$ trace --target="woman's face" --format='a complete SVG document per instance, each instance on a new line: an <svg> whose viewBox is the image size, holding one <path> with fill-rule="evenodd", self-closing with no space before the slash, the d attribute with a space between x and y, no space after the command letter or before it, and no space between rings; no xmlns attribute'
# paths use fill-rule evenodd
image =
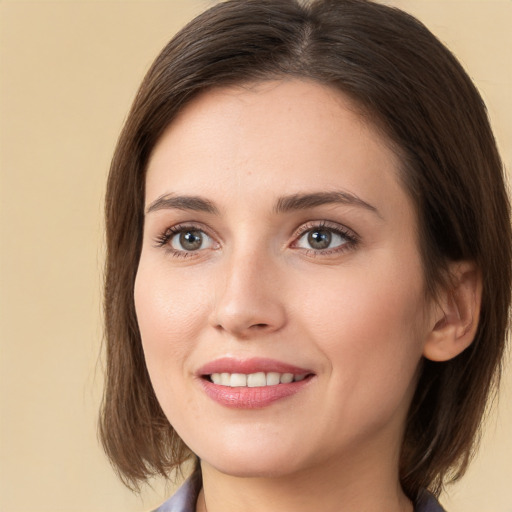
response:
<svg viewBox="0 0 512 512"><path fill-rule="evenodd" d="M359 459L396 462L407 409L413 394L424 342L432 326L426 302L413 205L398 180L399 162L383 136L358 114L352 103L338 92L313 82L290 80L208 91L189 103L164 134L152 154L147 175L144 239L135 288L135 304L148 370L162 410L183 440L204 462L225 473L248 476L281 475L310 468L325 461L351 463Z"/></svg>

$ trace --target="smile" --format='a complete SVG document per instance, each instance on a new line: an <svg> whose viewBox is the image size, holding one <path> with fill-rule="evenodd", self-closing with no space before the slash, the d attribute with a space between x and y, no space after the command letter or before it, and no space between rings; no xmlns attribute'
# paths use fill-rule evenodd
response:
<svg viewBox="0 0 512 512"><path fill-rule="evenodd" d="M277 372L258 372L249 374L237 373L225 373L213 373L209 375L209 379L213 384L231 387L256 387L275 386L281 384L287 384L304 380L308 374L279 373Z"/></svg>
<svg viewBox="0 0 512 512"><path fill-rule="evenodd" d="M272 359L256 358L243 360L227 357L212 361L201 368L196 374L203 390L210 399L225 407L239 409L257 409L266 407L273 403L294 395L309 386L316 374L312 371Z"/></svg>

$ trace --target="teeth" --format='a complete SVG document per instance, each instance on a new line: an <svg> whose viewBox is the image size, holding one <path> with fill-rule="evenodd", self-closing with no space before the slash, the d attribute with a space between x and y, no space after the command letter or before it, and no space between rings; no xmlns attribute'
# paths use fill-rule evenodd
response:
<svg viewBox="0 0 512 512"><path fill-rule="evenodd" d="M210 375L211 380L214 384L232 387L262 387L301 381L305 379L306 374L299 374L295 375L291 373L268 372L268 373L261 372L249 374L232 373L214 373Z"/></svg>
<svg viewBox="0 0 512 512"><path fill-rule="evenodd" d="M286 384L284 383L289 383L293 382L293 374L289 373L285 373L281 375L280 379L280 383Z"/></svg>
<svg viewBox="0 0 512 512"><path fill-rule="evenodd" d="M247 386L250 387L259 387L266 386L266 376L264 372L257 372L259 373L249 374L247 377Z"/></svg>
<svg viewBox="0 0 512 512"><path fill-rule="evenodd" d="M276 385L280 383L280 374L276 372L268 372L266 378L266 384L269 385Z"/></svg>
<svg viewBox="0 0 512 512"><path fill-rule="evenodd" d="M243 374L233 373L235 374L231 374L230 384L230 387L243 387L247 386L247 375Z"/></svg>

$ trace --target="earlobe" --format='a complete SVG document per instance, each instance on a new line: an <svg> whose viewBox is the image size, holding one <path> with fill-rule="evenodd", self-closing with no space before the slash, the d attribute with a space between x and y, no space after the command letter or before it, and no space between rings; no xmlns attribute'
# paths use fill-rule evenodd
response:
<svg viewBox="0 0 512 512"><path fill-rule="evenodd" d="M473 342L478 327L482 289L482 281L481 274L477 266L472 262L455 262L450 267L450 274L451 278L448 285L440 294L432 320L432 329L428 334L424 347L423 356L433 361L447 361L457 356Z"/></svg>

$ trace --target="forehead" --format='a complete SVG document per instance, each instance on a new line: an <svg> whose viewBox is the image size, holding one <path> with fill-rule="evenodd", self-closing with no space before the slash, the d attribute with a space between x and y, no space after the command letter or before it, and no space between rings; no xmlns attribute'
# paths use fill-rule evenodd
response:
<svg viewBox="0 0 512 512"><path fill-rule="evenodd" d="M146 204L165 193L212 194L233 202L247 195L248 190L264 199L273 195L300 193L320 187L327 191L341 188L380 203L384 190L388 195L387 201L392 203L396 198L403 204L405 197L398 178L400 162L388 139L361 114L355 103L337 90L314 82L298 80L284 80L209 90L188 103L167 129L155 147L148 166L146 189Z"/></svg>

